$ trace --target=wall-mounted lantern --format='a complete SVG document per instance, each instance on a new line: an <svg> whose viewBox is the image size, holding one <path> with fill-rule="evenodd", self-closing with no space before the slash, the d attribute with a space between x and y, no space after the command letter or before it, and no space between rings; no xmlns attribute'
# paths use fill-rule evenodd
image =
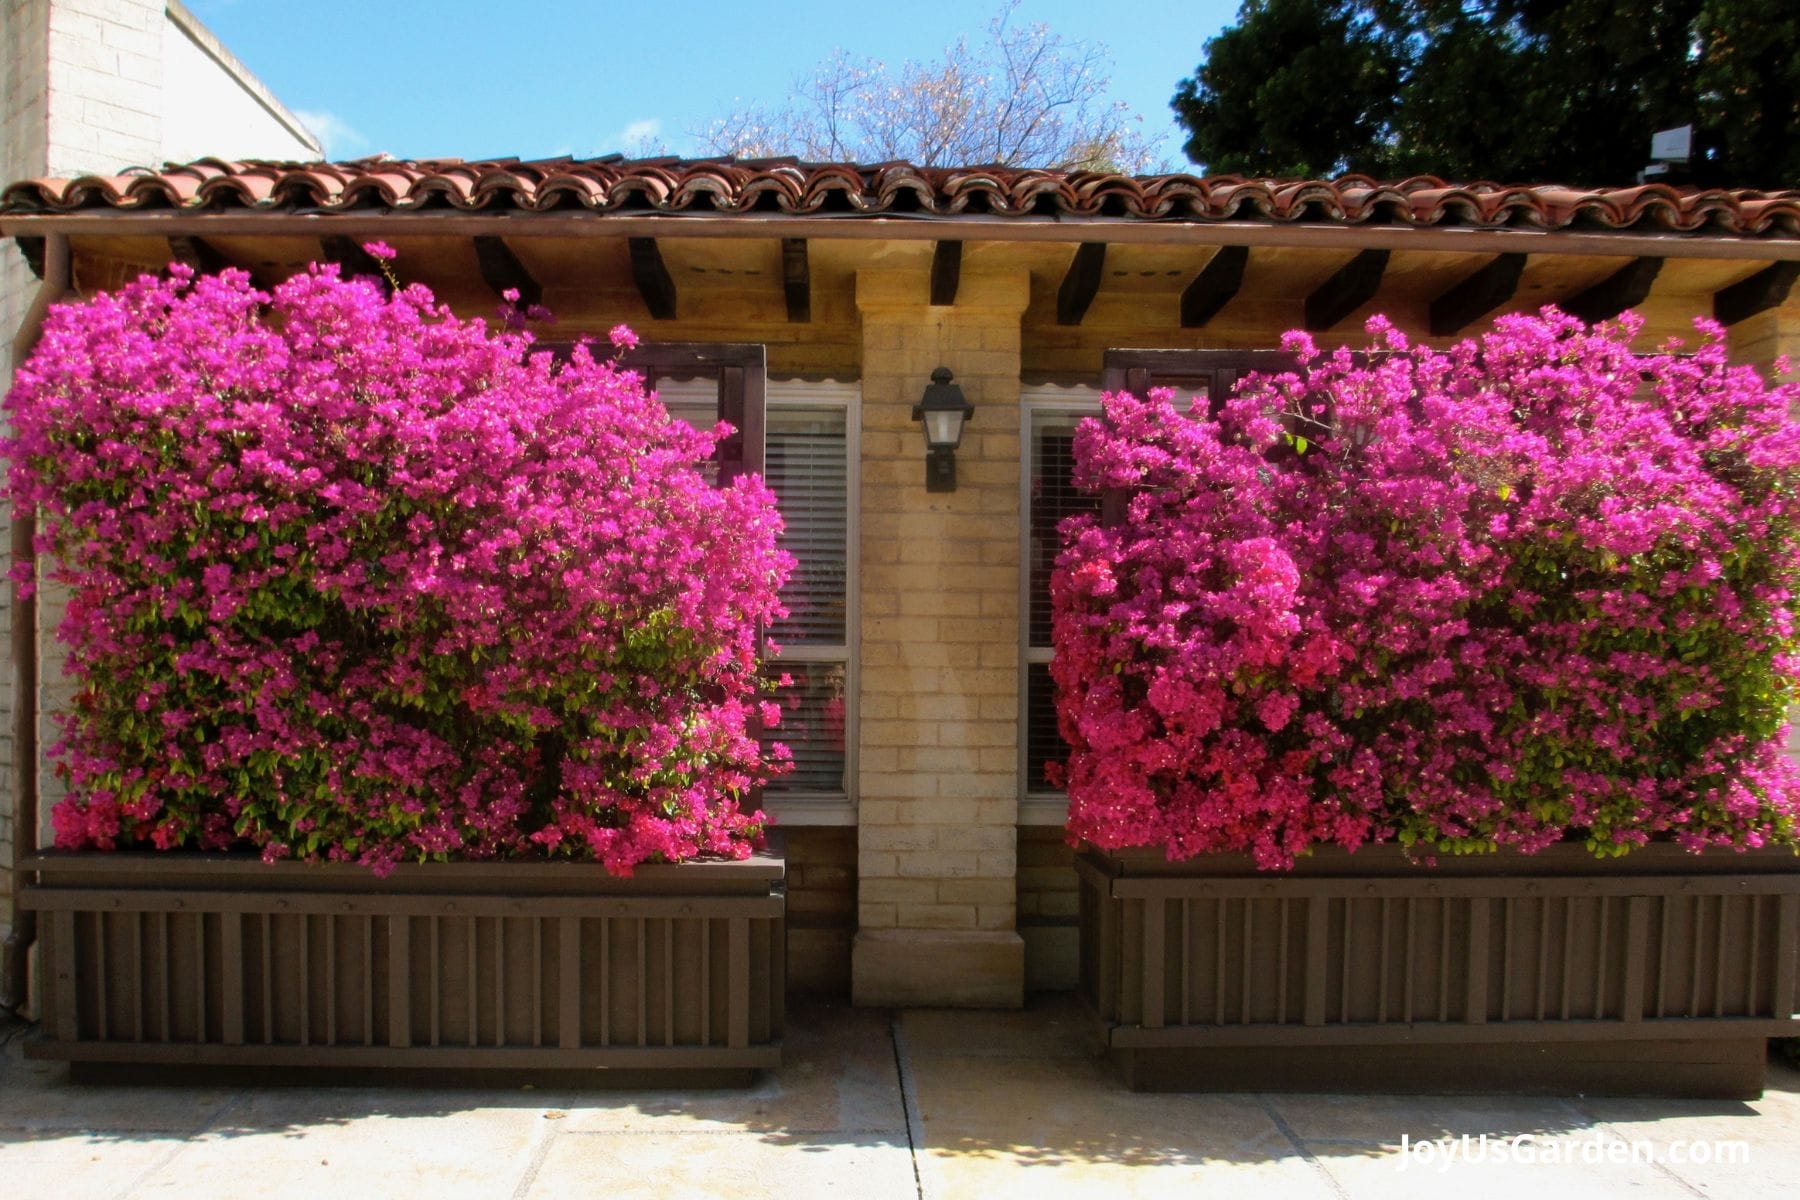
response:
<svg viewBox="0 0 1800 1200"><path fill-rule="evenodd" d="M966 400L960 387L952 383L952 371L940 366L933 371L921 402L913 407L913 419L921 421L926 439L927 455L926 487L928 492L950 492L955 490L956 482L954 451L960 445L965 421L973 415L973 406Z"/></svg>

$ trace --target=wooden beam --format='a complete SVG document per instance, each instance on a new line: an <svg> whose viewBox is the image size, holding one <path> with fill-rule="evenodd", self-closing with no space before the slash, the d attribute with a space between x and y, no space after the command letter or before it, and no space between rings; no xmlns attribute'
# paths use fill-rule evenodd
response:
<svg viewBox="0 0 1800 1200"><path fill-rule="evenodd" d="M1324 331L1336 325L1374 297L1378 290L1391 253L1384 249L1363 250L1310 294L1305 303L1305 327L1311 331Z"/></svg>
<svg viewBox="0 0 1800 1200"><path fill-rule="evenodd" d="M931 273L930 304L934 306L949 306L954 304L959 286L963 244L960 240L940 240L935 243Z"/></svg>
<svg viewBox="0 0 1800 1200"><path fill-rule="evenodd" d="M393 289L381 262L365 251L357 240L344 235L327 235L320 239L323 260L339 265L341 277L348 279L359 276L368 276L380 283L391 295Z"/></svg>
<svg viewBox="0 0 1800 1200"><path fill-rule="evenodd" d="M1720 324L1728 326L1785 303L1796 280L1800 280L1800 262L1779 262L1771 265L1743 280L1720 290L1714 297L1713 309L1715 318Z"/></svg>
<svg viewBox="0 0 1800 1200"><path fill-rule="evenodd" d="M811 321L810 294L810 273L807 240L803 238L782 238L783 275L788 321L802 323Z"/></svg>
<svg viewBox="0 0 1800 1200"><path fill-rule="evenodd" d="M677 299L675 284L662 258L655 239L650 237L633 237L628 240L632 271L637 288L654 319L670 320L676 317Z"/></svg>
<svg viewBox="0 0 1800 1200"><path fill-rule="evenodd" d="M1078 247L1068 270L1059 288L1057 299L1057 322L1062 325L1079 325L1099 288L1105 261L1106 244L1102 242L1082 242Z"/></svg>
<svg viewBox="0 0 1800 1200"><path fill-rule="evenodd" d="M1498 255L1435 298L1429 307L1429 328L1432 336L1443 337L1454 335L1478 319L1511 300L1516 293L1527 256L1520 252Z"/></svg>
<svg viewBox="0 0 1800 1200"><path fill-rule="evenodd" d="M187 235L178 235L167 238L172 261L181 263L202 274L216 274L230 266L229 260L210 243L198 237Z"/></svg>
<svg viewBox="0 0 1800 1200"><path fill-rule="evenodd" d="M528 307L542 304L542 288L501 236L479 235L473 241L480 272L484 280L497 296L503 296L507 290L517 290L519 306Z"/></svg>
<svg viewBox="0 0 1800 1200"><path fill-rule="evenodd" d="M21 235L16 238L16 243L34 277L40 280L44 278L45 269L46 235Z"/></svg>
<svg viewBox="0 0 1800 1200"><path fill-rule="evenodd" d="M1606 279L1575 296L1561 302L1560 307L1566 312L1590 323L1611 319L1644 301L1663 264L1663 259L1655 257L1638 257L1630 261Z"/></svg>
<svg viewBox="0 0 1800 1200"><path fill-rule="evenodd" d="M1180 300L1180 323L1183 328L1197 328L1203 326L1223 308L1239 291L1249 254L1248 248L1243 246L1221 246L1182 293Z"/></svg>

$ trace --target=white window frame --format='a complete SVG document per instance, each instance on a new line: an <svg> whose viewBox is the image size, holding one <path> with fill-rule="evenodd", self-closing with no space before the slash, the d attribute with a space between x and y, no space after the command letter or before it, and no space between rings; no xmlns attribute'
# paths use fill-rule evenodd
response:
<svg viewBox="0 0 1800 1200"><path fill-rule="evenodd" d="M769 380L766 385L765 428L769 413L780 408L841 408L845 418L847 563L845 641L842 646L786 645L769 662L842 662L845 667L845 789L841 792L795 792L764 790L762 808L780 824L794 826L852 826L856 824L860 733L860 668L857 651L860 641L860 448L861 389L859 383Z"/></svg>
<svg viewBox="0 0 1800 1200"><path fill-rule="evenodd" d="M1034 789L1028 775L1028 681L1031 666L1052 661L1052 648L1031 646L1031 594L1030 529L1032 463L1037 427L1046 418L1099 416L1101 389L1091 384L1063 385L1029 385L1021 388L1020 419L1021 468L1020 475L1020 538L1018 668L1018 753L1016 775L1018 782L1018 824L1022 826L1062 826L1067 824L1067 795L1040 787Z"/></svg>

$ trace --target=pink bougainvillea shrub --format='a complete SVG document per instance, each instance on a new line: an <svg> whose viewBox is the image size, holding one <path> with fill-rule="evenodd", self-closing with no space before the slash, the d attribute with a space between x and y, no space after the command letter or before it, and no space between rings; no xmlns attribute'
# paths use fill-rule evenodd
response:
<svg viewBox="0 0 1800 1200"><path fill-rule="evenodd" d="M1076 437L1077 484L1129 492L1128 515L1112 524L1072 517L1053 584L1055 676L1073 836L1106 847L1160 845L1173 857L1248 850L1263 867L1286 867L1311 846L1397 840L1420 854L1535 848L1573 838L1608 856L1665 835L1692 849L1794 842L1800 785L1783 748L1794 685L1796 588L1800 581L1800 431L1787 419L1800 387L1769 387L1753 369L1729 367L1720 330L1705 324L1692 354L1634 355L1635 318L1593 328L1549 310L1500 320L1490 333L1442 352L1416 347L1377 319L1375 354L1319 354L1304 336L1290 335L1296 373L1250 378L1216 414L1163 392L1111 395Z"/></svg>
<svg viewBox="0 0 1800 1200"><path fill-rule="evenodd" d="M566 363L530 350L529 336L455 318L420 287L394 294L319 266L263 294L240 272L198 278L180 269L53 312L11 395L11 497L40 514L39 548L71 596L60 632L79 691L55 757L70 791L53 812L59 846L259 847L265 855L356 860L379 868L400 860L562 854L596 859L620 873L643 861L747 854L764 818L740 803L782 763L757 743L759 627L779 613L777 593L789 569L772 494L754 476L711 487L701 469L717 439L673 419L637 377L579 348Z"/></svg>

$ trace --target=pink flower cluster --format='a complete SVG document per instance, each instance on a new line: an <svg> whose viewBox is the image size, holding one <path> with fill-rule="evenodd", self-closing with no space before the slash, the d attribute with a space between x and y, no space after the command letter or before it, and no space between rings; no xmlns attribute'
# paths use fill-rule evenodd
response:
<svg viewBox="0 0 1800 1200"><path fill-rule="evenodd" d="M639 862L749 853L764 820L747 800L782 763L757 743L759 628L780 614L778 591L789 570L773 496L754 476L713 488L702 471L718 437L675 421L636 376L579 348L565 361L532 349L529 335L456 319L419 286L394 293L319 266L264 294L240 271L202 278L182 269L53 312L9 399L12 501L41 514L40 548L72 595L60 631L79 692L55 755L71 789L53 813L59 846L258 847L266 857L345 858L382 869L399 860L558 854L592 858L623 874Z"/></svg>
<svg viewBox="0 0 1800 1200"><path fill-rule="evenodd" d="M1720 329L1705 322L1693 353L1634 354L1635 317L1595 328L1551 311L1500 319L1490 333L1442 352L1416 347L1378 318L1370 353L1320 355L1303 335L1288 335L1299 372L1249 378L1217 413L1162 392L1107 395L1104 419L1087 421L1076 437L1077 484L1129 493L1128 518L1111 525L1072 517L1053 585L1059 728L1073 751L1066 770L1071 836L1106 847L1161 845L1173 857L1247 850L1263 868L1288 867L1311 846L1397 840L1421 855L1537 847L1572 838L1607 857L1665 835L1692 849L1794 842L1800 789L1783 747L1796 670L1800 429L1788 420L1800 386L1769 387L1753 369L1729 366Z"/></svg>

